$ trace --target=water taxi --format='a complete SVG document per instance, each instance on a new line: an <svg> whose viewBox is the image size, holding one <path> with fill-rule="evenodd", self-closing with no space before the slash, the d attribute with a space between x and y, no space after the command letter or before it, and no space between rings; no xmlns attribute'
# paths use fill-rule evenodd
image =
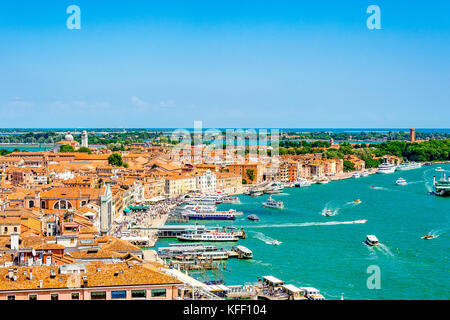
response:
<svg viewBox="0 0 450 320"><path fill-rule="evenodd" d="M422 239L429 240L435 238L435 236L434 235L430 235L428 234L424 236L423 235Z"/></svg>
<svg viewBox="0 0 450 320"><path fill-rule="evenodd" d="M244 246L238 245L235 250L238 254L238 258L241 259L251 259L253 258L253 254L251 250Z"/></svg>
<svg viewBox="0 0 450 320"><path fill-rule="evenodd" d="M282 201L277 201L275 200L271 197L269 197L266 202L263 203L264 208L265 207L272 208L280 208L278 209L284 208L284 205Z"/></svg>
<svg viewBox="0 0 450 320"><path fill-rule="evenodd" d="M260 220L259 217L253 214L252 214L248 216L248 220L254 221L258 221Z"/></svg>
<svg viewBox="0 0 450 320"><path fill-rule="evenodd" d="M374 235L367 235L366 240L365 242L370 246L378 246L379 244L379 242L376 236Z"/></svg>
<svg viewBox="0 0 450 320"><path fill-rule="evenodd" d="M360 176L361 176L359 172L355 172L352 174L352 178L356 178L354 179L360 178Z"/></svg>
<svg viewBox="0 0 450 320"><path fill-rule="evenodd" d="M407 185L407 181L403 178L399 178L398 180L397 178L396 184L399 185Z"/></svg>

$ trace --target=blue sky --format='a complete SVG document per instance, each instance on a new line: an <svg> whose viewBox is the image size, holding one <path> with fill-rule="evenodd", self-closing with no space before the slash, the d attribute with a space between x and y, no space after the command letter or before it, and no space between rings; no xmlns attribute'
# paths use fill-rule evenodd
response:
<svg viewBox="0 0 450 320"><path fill-rule="evenodd" d="M1 0L0 8L0 127L193 127L193 120L202 120L204 127L281 127L387 128L391 127L450 128L450 1L323 1L242 1L228 0L190 1L93 1L45 1ZM66 7L76 3L81 9L81 30L66 29ZM366 26L367 6L377 4L381 10L381 30L369 30Z"/></svg>

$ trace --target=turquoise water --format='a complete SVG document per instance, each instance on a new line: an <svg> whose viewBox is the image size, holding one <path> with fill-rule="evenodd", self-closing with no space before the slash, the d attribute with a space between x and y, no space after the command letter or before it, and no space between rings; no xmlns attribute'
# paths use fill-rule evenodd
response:
<svg viewBox="0 0 450 320"><path fill-rule="evenodd" d="M242 260L228 259L229 270L218 273L195 274L200 280L223 278L228 285L257 281L257 276L272 275L298 286L312 286L318 288L327 299L340 299L342 293L345 299L449 299L449 227L450 199L430 195L433 175L440 176L433 165L414 170L383 175L376 174L365 178L341 180L324 185L313 185L308 188L288 188L283 194L272 196L284 202L286 208L281 210L263 208L261 204L268 196L253 198L244 195L240 196L242 205L219 205L220 209L233 208L244 211L244 215L233 222L220 222L220 225L244 226L248 237L238 242L254 252L254 260ZM368 277L367 268L372 265L379 266L381 273L381 289L368 289L366 283ZM382 245L378 248L369 247L363 243L367 234L375 234ZM321 213L325 207L338 212L334 217L324 217ZM401 176L410 183L406 186L398 186L394 183ZM248 214L257 214L261 220L257 222L247 221ZM429 232L439 236L429 241L420 239ZM157 246L164 246L177 240L162 239ZM341 224L362 219L368 219L365 224ZM270 245L272 239L282 241L281 245ZM450 164L441 165L450 175ZM232 244L215 244L221 247L231 247ZM362 199L360 204L352 203L356 199ZM205 223L214 226L217 222Z"/></svg>

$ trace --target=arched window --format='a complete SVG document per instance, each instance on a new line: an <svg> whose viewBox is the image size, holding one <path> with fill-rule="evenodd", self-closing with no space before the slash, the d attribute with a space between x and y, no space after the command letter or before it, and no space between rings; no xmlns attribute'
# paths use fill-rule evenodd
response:
<svg viewBox="0 0 450 320"><path fill-rule="evenodd" d="M72 207L72 203L71 205L70 201L64 200L59 200L54 204L53 209L71 209Z"/></svg>

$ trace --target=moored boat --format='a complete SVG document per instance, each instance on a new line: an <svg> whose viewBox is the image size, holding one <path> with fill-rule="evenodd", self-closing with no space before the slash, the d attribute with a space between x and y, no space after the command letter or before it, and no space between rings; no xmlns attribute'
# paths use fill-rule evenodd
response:
<svg viewBox="0 0 450 320"><path fill-rule="evenodd" d="M359 175L362 177L368 177L369 173L368 171L364 171Z"/></svg>
<svg viewBox="0 0 450 320"><path fill-rule="evenodd" d="M392 173L395 171L397 166L386 161L381 164L380 164L378 168L377 173L383 174Z"/></svg>
<svg viewBox="0 0 450 320"><path fill-rule="evenodd" d="M311 185L311 183L306 179L302 178L298 178L294 183L294 186L297 187L307 187Z"/></svg>
<svg viewBox="0 0 450 320"><path fill-rule="evenodd" d="M359 172L355 172L352 174L352 178L356 178L354 179L360 178L360 176L361 176Z"/></svg>
<svg viewBox="0 0 450 320"><path fill-rule="evenodd" d="M199 241L216 242L220 241L221 242L231 242L238 241L239 238L235 235L231 233L223 232L206 232L202 233L192 232L186 232L177 237L179 241Z"/></svg>
<svg viewBox="0 0 450 320"><path fill-rule="evenodd" d="M396 167L396 170L400 171L404 171L413 169L417 169L422 167L422 165L421 163L411 162L405 162Z"/></svg>

